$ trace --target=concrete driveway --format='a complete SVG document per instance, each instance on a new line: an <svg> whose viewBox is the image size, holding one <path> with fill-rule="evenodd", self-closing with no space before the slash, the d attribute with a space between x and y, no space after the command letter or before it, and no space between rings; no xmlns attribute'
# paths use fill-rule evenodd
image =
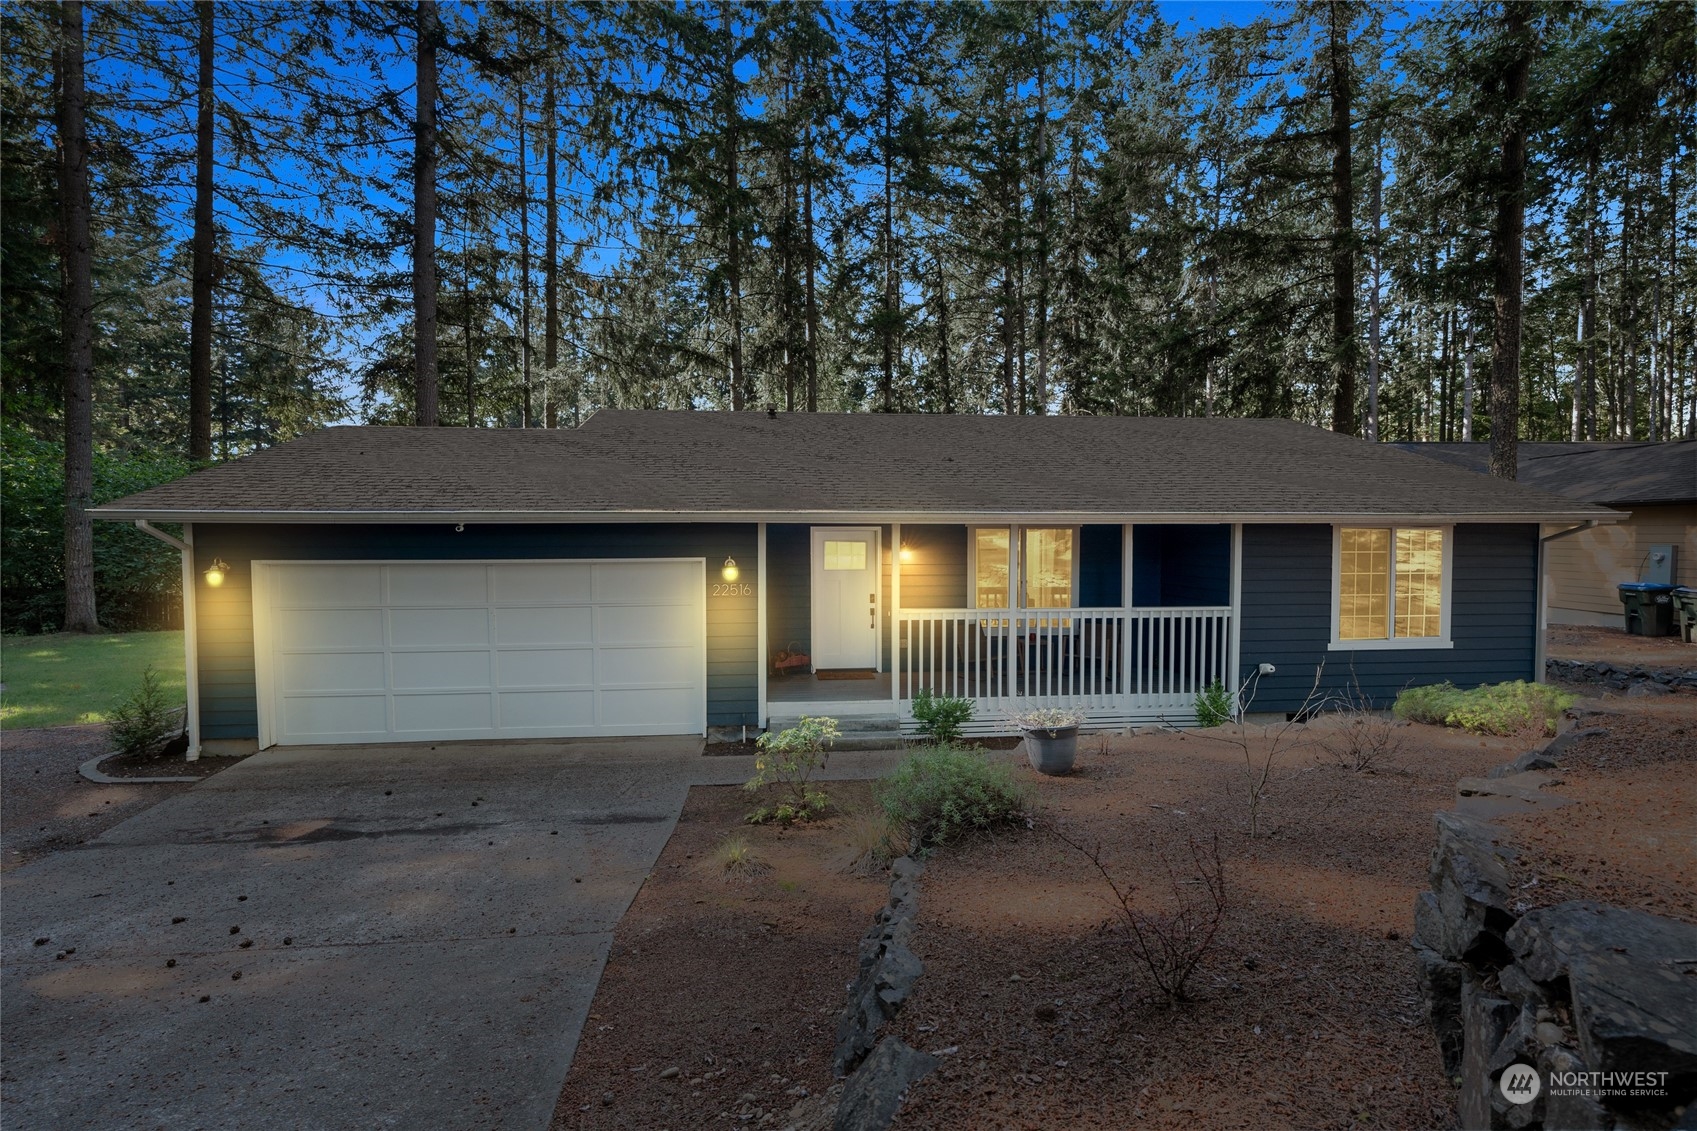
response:
<svg viewBox="0 0 1697 1131"><path fill-rule="evenodd" d="M618 740L603 742L276 749L262 753L113 828L99 839L21 867L4 879L3 1063L0 1120L18 1128L544 1128L552 1112L617 923L671 833L692 780L702 778L699 740Z"/></svg>

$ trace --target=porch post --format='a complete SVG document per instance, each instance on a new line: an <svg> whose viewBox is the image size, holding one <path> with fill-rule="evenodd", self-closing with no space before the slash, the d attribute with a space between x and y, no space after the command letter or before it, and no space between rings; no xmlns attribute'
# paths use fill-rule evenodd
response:
<svg viewBox="0 0 1697 1131"><path fill-rule="evenodd" d="M1241 682L1241 662L1240 658L1241 626L1242 540L1243 523L1233 523L1231 542L1230 610L1227 686L1232 695L1234 706L1241 711L1242 705L1237 703L1237 695Z"/></svg>
<svg viewBox="0 0 1697 1131"><path fill-rule="evenodd" d="M1124 611L1122 629L1122 657L1117 693L1121 699L1128 702L1133 685L1131 672L1133 648L1133 619L1129 611L1134 607L1134 573L1133 568L1134 528L1132 523L1122 523L1122 597L1121 604Z"/></svg>
<svg viewBox="0 0 1697 1131"><path fill-rule="evenodd" d="M901 668L900 635L902 523L892 522L891 554L890 619L890 646L889 651L891 674L892 701L900 703L901 695Z"/></svg>
<svg viewBox="0 0 1697 1131"><path fill-rule="evenodd" d="M769 648L767 610L767 524L761 521L757 525L757 552L756 575L757 599L757 717L759 729L765 730L768 722L768 654Z"/></svg>

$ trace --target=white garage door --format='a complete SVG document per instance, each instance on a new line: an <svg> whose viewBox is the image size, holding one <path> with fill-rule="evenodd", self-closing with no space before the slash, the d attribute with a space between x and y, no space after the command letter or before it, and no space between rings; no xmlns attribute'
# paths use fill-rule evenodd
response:
<svg viewBox="0 0 1697 1131"><path fill-rule="evenodd" d="M645 560L637 561L438 563L256 563L256 649L264 739L283 745L451 739L697 734L705 729L704 566L700 561Z"/></svg>

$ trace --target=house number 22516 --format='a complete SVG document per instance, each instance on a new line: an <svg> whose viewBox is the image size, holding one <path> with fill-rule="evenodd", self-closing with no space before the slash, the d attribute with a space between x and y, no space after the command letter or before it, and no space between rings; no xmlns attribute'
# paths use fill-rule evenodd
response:
<svg viewBox="0 0 1697 1131"><path fill-rule="evenodd" d="M752 584L747 583L726 582L722 583L714 583L711 588L711 595L717 597L740 597L753 596L754 592Z"/></svg>

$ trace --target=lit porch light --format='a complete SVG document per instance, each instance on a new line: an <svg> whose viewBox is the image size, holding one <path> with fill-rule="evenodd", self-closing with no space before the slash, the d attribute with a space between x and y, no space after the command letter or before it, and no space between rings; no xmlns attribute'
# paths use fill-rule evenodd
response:
<svg viewBox="0 0 1697 1131"><path fill-rule="evenodd" d="M205 579L209 587L220 587L224 582L229 566L220 559L216 558L204 572Z"/></svg>

